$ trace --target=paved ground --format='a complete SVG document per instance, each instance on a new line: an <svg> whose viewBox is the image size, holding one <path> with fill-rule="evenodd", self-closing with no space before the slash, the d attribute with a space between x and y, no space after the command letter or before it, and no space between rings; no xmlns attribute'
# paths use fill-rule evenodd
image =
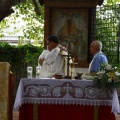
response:
<svg viewBox="0 0 120 120"><path fill-rule="evenodd" d="M117 117L116 115L116 120L120 120L120 113Z"/></svg>
<svg viewBox="0 0 120 120"><path fill-rule="evenodd" d="M13 112L13 120L18 120L19 113L17 112ZM120 113L117 117L116 115L116 120L120 120Z"/></svg>
<svg viewBox="0 0 120 120"><path fill-rule="evenodd" d="M18 112L13 112L13 120L18 120L19 114Z"/></svg>

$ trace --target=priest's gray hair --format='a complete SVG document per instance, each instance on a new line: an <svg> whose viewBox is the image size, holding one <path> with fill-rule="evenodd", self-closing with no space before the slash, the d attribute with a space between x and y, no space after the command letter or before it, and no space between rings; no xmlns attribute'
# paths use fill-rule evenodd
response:
<svg viewBox="0 0 120 120"><path fill-rule="evenodd" d="M102 49L102 44L99 40L95 40L93 43L95 47L97 47L99 50L100 52Z"/></svg>

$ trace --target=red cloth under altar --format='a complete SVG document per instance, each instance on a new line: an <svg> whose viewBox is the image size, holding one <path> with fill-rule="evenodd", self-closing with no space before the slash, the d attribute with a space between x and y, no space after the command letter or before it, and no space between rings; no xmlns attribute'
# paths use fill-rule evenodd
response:
<svg viewBox="0 0 120 120"><path fill-rule="evenodd" d="M98 114L97 112L95 116L94 106L88 106L72 105L42 105L38 105L38 112L36 116L35 117L34 112L37 112L33 110L33 104L23 104L21 108L20 106L19 115L19 120L115 120L115 116L112 112L111 114L111 107L109 106L100 106L98 109Z"/></svg>

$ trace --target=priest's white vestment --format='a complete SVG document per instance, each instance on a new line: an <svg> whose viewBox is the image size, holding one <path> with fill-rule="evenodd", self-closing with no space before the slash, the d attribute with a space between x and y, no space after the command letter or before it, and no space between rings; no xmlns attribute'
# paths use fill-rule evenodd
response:
<svg viewBox="0 0 120 120"><path fill-rule="evenodd" d="M63 55L62 57L62 52L63 52L62 50L61 52L59 47L54 48L52 51L47 50L43 50L42 54L40 55L38 60L38 62L40 58L44 58L44 61L42 66L41 67L40 73L40 77L45 78L49 78L54 76L55 75L61 75L65 76L65 71L64 67L65 69L65 63ZM64 51L64 54L68 55L67 54L67 52ZM39 62L38 65L40 65Z"/></svg>

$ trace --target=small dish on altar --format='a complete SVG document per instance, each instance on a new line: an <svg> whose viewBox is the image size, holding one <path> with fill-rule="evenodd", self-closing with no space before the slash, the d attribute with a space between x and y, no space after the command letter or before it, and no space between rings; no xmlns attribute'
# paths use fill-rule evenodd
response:
<svg viewBox="0 0 120 120"><path fill-rule="evenodd" d="M78 77L78 79L81 79L81 76L84 74L81 72L77 72L79 73L76 73Z"/></svg>
<svg viewBox="0 0 120 120"><path fill-rule="evenodd" d="M53 77L56 79L62 79L62 75L54 75Z"/></svg>

